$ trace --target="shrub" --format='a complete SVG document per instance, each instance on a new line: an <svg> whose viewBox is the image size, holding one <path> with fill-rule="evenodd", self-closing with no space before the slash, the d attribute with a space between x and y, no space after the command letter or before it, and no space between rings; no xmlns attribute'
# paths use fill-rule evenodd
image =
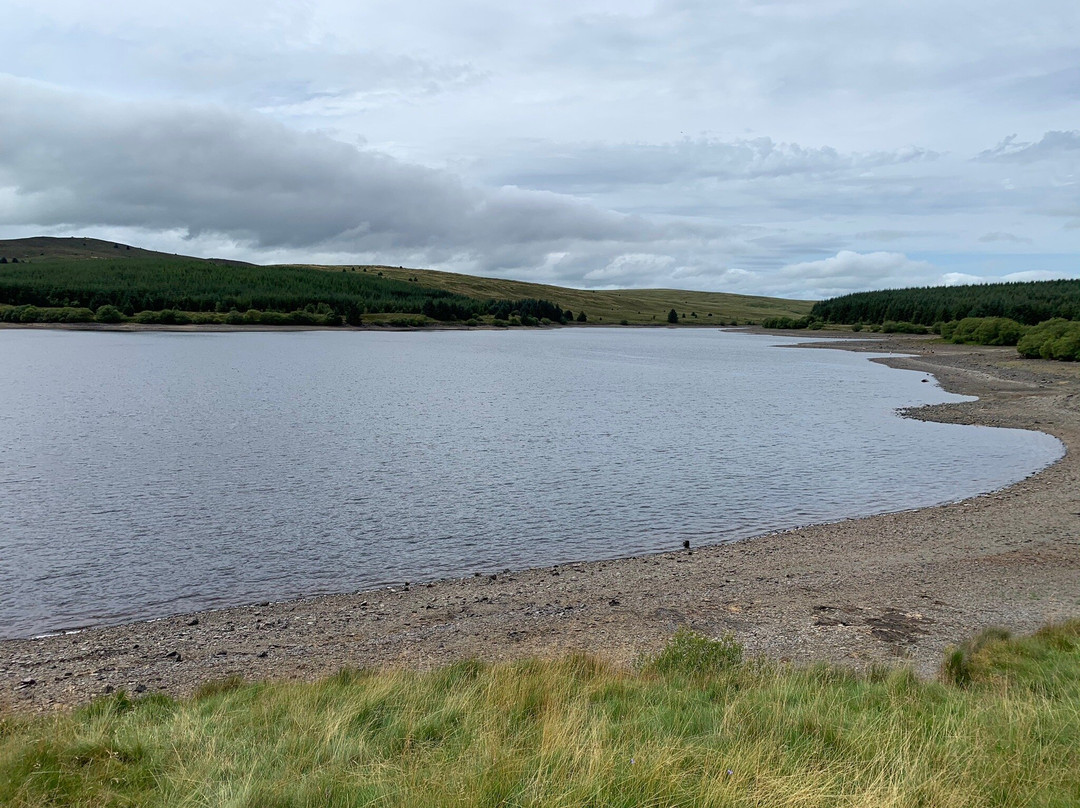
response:
<svg viewBox="0 0 1080 808"><path fill-rule="evenodd" d="M1020 354L1029 358L1054 359L1064 361L1080 361L1080 321L1071 321L1055 318L1031 327L1018 342L1017 347Z"/></svg>
<svg viewBox="0 0 1080 808"><path fill-rule="evenodd" d="M191 322L190 318L186 313L173 309L164 309L159 314L159 322L163 324L170 324L185 325Z"/></svg>
<svg viewBox="0 0 1080 808"><path fill-rule="evenodd" d="M225 323L232 325L241 325L245 323L244 317L237 309L232 308L225 317Z"/></svg>
<svg viewBox="0 0 1080 808"><path fill-rule="evenodd" d="M863 327L861 323L856 323L851 326L851 330L854 332L861 332L861 331Z"/></svg>
<svg viewBox="0 0 1080 808"><path fill-rule="evenodd" d="M121 311L115 306L107 304L99 307L95 313L94 319L98 322L105 323L117 323L122 322L125 318Z"/></svg>
<svg viewBox="0 0 1080 808"><path fill-rule="evenodd" d="M1002 317L969 317L956 322L941 323L940 332L944 340L958 344L1003 345L1016 345L1024 333L1025 327L1015 320Z"/></svg>
<svg viewBox="0 0 1080 808"><path fill-rule="evenodd" d="M903 321L885 321L881 327L882 332L887 333L925 334L929 331L925 326Z"/></svg>
<svg viewBox="0 0 1080 808"><path fill-rule="evenodd" d="M667 322L670 324L677 324L679 321L679 315L673 307L669 312L667 316Z"/></svg>
<svg viewBox="0 0 1080 808"><path fill-rule="evenodd" d="M89 308L73 307L63 307L59 313L59 322L91 322L94 318L94 314Z"/></svg>
<svg viewBox="0 0 1080 808"><path fill-rule="evenodd" d="M35 306L31 305L17 307L18 317L18 322L27 323L39 322L43 320L43 314L42 310Z"/></svg>
<svg viewBox="0 0 1080 808"><path fill-rule="evenodd" d="M802 329L809 328L814 321L811 317L807 316L800 318L793 318L785 316L764 318L761 324L763 328L774 329Z"/></svg>

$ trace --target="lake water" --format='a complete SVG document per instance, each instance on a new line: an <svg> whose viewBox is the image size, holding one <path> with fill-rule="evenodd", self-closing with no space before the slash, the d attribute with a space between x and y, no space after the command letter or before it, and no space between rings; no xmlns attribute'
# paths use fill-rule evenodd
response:
<svg viewBox="0 0 1080 808"><path fill-rule="evenodd" d="M775 348L787 340L709 330L567 329L546 331L462 332L126 333L0 330L0 636L11 637L242 603L673 549L687 539L697 546L810 523L940 503L995 489L1027 476L1061 456L1061 443L1041 433L916 422L895 416L896 407L963 399L924 382L925 374L888 369L850 352Z"/></svg>

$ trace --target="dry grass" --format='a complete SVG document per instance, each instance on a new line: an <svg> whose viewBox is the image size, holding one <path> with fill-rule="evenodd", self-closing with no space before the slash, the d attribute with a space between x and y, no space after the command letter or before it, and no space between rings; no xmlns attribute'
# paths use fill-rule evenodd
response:
<svg viewBox="0 0 1080 808"><path fill-rule="evenodd" d="M71 715L42 719L4 718L0 724L0 805L379 806L875 806L955 808L966 806L1072 806L1080 803L1080 621L1019 640L995 638L972 647L969 685L918 682L907 670L878 670L862 676L822 666L796 669L765 662L739 660L728 640L715 650L701 639L682 634L662 663L621 670L584 657L493 666L467 661L431 673L346 671L317 684L224 682L182 703L156 695L133 701L118 694Z"/></svg>
<svg viewBox="0 0 1080 808"><path fill-rule="evenodd" d="M666 325L669 310L675 307L683 325L720 325L758 323L764 318L781 316L800 317L809 313L814 302L731 294L662 289L585 290L518 281L474 276L430 270L380 266L356 267L397 280L411 281L423 286L437 288L480 299L546 299L576 314L585 310L589 322L615 326L625 320L632 325ZM340 266L324 267L339 272Z"/></svg>

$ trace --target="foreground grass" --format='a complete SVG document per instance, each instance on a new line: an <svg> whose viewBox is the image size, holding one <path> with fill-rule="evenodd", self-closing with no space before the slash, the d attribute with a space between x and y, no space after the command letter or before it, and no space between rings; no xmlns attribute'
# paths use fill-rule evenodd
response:
<svg viewBox="0 0 1080 808"><path fill-rule="evenodd" d="M993 633L949 656L949 684L920 682L904 669L859 676L827 667L793 668L740 659L738 646L681 633L661 656L636 671L614 668L585 657L489 667L469 661L430 673L346 671L315 685L218 683L189 701L117 695L69 715L41 719L3 718L0 724L0 805L327 806L581 806L1072 806L1080 804L1080 620L1015 641Z"/></svg>

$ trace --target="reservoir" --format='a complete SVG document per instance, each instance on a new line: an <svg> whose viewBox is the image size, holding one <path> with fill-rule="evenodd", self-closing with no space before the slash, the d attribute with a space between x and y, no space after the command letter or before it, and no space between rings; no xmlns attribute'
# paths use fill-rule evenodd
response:
<svg viewBox="0 0 1080 808"><path fill-rule="evenodd" d="M1030 475L1063 455L1061 442L1043 433L919 422L897 416L897 408L967 399L946 393L921 372L892 370L850 351L785 349L793 340L708 330L568 328L544 331L129 333L34 330L0 330L0 637L8 638L231 605L667 550L730 541L773 530L936 504L995 490Z"/></svg>

